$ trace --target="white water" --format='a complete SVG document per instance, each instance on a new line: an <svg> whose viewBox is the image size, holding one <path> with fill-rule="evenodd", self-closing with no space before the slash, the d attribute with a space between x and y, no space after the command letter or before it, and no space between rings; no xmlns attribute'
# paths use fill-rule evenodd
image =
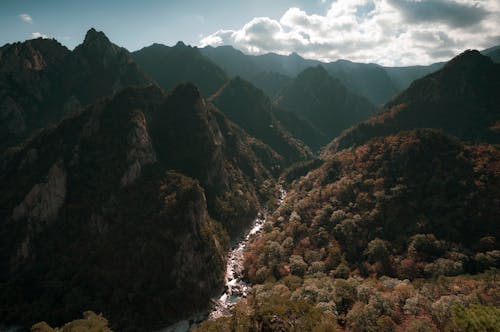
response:
<svg viewBox="0 0 500 332"><path fill-rule="evenodd" d="M267 216L267 211L261 211L258 216L254 221L251 228L243 238L236 245L229 253L226 266L225 285L225 291L221 296L212 300L213 306L208 318L211 319L216 319L230 314L230 311L235 304L242 298L247 296L250 286L244 279L244 267L243 265L245 252L250 241L255 235L260 233Z"/></svg>
<svg viewBox="0 0 500 332"><path fill-rule="evenodd" d="M268 214L268 210L261 210L252 225L250 229L245 235L233 248L229 253L226 267L225 284L225 291L221 296L212 300L213 305L211 311L208 316L210 320L225 316L230 315L230 311L239 300L246 297L252 286L244 280L244 256L248 246L253 240L257 236L262 232L262 228L266 221ZM284 189L280 188L280 196L278 202L280 206L286 195Z"/></svg>

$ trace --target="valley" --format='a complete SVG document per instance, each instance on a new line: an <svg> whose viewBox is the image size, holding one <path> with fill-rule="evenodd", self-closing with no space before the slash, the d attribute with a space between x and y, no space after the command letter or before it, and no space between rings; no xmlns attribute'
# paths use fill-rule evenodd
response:
<svg viewBox="0 0 500 332"><path fill-rule="evenodd" d="M6 44L0 48L0 294L0 326L17 326L20 331L43 332L100 331L222 332L293 331L495 331L500 325L500 244L500 66L497 46L483 51L465 50L446 61L423 66L392 67L344 60L324 61L307 59L297 54L246 54L229 45L194 47L178 41L173 47L155 43L132 52L112 42L104 32L90 28L81 43L70 49L55 39L39 38Z"/></svg>

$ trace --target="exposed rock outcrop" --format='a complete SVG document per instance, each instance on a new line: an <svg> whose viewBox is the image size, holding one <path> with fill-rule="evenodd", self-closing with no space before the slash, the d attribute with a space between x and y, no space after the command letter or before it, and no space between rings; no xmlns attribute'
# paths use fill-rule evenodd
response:
<svg viewBox="0 0 500 332"><path fill-rule="evenodd" d="M67 175L63 163L60 161L54 164L50 169L45 182L36 184L29 192L21 203L16 206L12 213L12 219L18 220L26 218L30 221L42 221L44 222L51 221L57 218L58 213L65 201L67 188Z"/></svg>
<svg viewBox="0 0 500 332"><path fill-rule="evenodd" d="M121 182L121 186L124 187L133 183L141 174L141 170L144 165L150 164L156 162L156 155L148 132L146 120L144 114L138 110L131 118L131 123L133 127L128 135L128 148L126 160L129 165L128 169L122 177Z"/></svg>

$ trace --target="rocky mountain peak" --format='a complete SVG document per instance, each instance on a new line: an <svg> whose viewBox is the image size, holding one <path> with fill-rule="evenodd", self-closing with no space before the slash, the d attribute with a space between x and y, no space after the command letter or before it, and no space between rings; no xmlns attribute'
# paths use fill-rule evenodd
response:
<svg viewBox="0 0 500 332"><path fill-rule="evenodd" d="M191 83L185 83L177 86L173 91L170 99L173 103L181 105L185 107L191 106L197 104L202 101L202 97L200 91L196 86Z"/></svg>
<svg viewBox="0 0 500 332"><path fill-rule="evenodd" d="M84 41L83 45L85 45L95 47L109 46L111 43L109 39L107 37L102 31L98 31L93 28L91 28L91 29L87 31Z"/></svg>
<svg viewBox="0 0 500 332"><path fill-rule="evenodd" d="M111 59L119 55L123 58L127 58L128 56L127 52L112 43L105 34L101 31L97 31L92 27L86 34L85 38L83 43L76 47L75 53L81 57L86 58L90 61L98 63L102 62L105 63L109 62ZM129 60L123 60L126 62Z"/></svg>
<svg viewBox="0 0 500 332"><path fill-rule="evenodd" d="M445 67L447 68L455 66L465 66L470 69L476 68L480 66L488 65L492 63L492 61L489 57L482 55L479 51L475 50L466 50L448 62L448 63Z"/></svg>
<svg viewBox="0 0 500 332"><path fill-rule="evenodd" d="M178 41L175 46L176 47L187 47L185 43L182 41Z"/></svg>
<svg viewBox="0 0 500 332"><path fill-rule="evenodd" d="M45 39L40 38L5 45L0 52L0 72L13 72L18 73L23 70L41 70L52 65L61 63L68 54L69 50L54 39Z"/></svg>

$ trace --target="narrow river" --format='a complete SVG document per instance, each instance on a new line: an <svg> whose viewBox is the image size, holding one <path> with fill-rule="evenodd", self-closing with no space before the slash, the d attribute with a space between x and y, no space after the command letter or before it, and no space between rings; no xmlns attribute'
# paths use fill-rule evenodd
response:
<svg viewBox="0 0 500 332"><path fill-rule="evenodd" d="M232 308L240 299L246 297L249 290L250 286L244 279L244 255L248 245L253 238L260 233L267 217L267 212L262 210L254 221L251 228L247 233L236 245L229 253L227 262L225 280L225 291L220 297L212 299L213 306L208 318L211 319L216 319L225 315L229 315Z"/></svg>
<svg viewBox="0 0 500 332"><path fill-rule="evenodd" d="M207 318L212 320L229 315L231 310L240 299L245 298L251 289L251 285L244 280L244 256L249 244L259 236L270 212L262 208L248 230L233 246L228 255L225 279L225 289L223 294L211 300L212 306L207 313L198 315L197 317L192 317L192 319L179 322L164 329L160 332L186 332L195 327L198 323ZM286 195L286 191L280 186L279 193L278 206L281 205Z"/></svg>
<svg viewBox="0 0 500 332"><path fill-rule="evenodd" d="M263 209L259 213L257 217L248 231L236 244L229 253L227 262L225 280L225 291L221 296L212 300L213 306L208 318L213 319L229 315L232 308L241 298L245 298L250 290L251 286L244 279L244 256L249 244L262 232L262 228L266 221L269 212ZM286 195L286 191L281 186L277 206L281 205Z"/></svg>

